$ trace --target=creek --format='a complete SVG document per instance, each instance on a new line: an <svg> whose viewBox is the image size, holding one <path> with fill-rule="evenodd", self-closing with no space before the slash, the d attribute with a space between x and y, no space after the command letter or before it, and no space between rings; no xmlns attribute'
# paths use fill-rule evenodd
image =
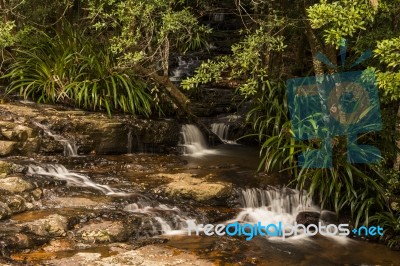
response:
<svg viewBox="0 0 400 266"><path fill-rule="evenodd" d="M289 180L283 175L268 175L256 172L258 161L258 148L235 144L224 144L210 148L199 129L193 125L182 125L180 146L183 150L183 155L140 153L134 153L128 148L127 155L91 155L83 156L68 152L72 146L66 138L56 135L47 128L40 126L49 136L62 143L65 150L65 156L55 155L25 157L21 156L9 157L7 161L23 166L25 178L30 181L45 184L41 200L35 201L32 209L12 215L9 219L1 221L1 235L11 237L12 233L28 238L26 247L8 247L8 254L13 260L52 265L73 265L75 256L84 256L86 265L92 265L137 248L142 251L141 256L153 256L142 248L150 247L173 249L190 254L195 254L198 261L210 261L217 264L240 262L244 264L271 265L289 265L293 264L308 265L366 264L395 265L400 259L399 254L379 244L349 237L327 237L319 235L309 237L301 234L284 240L276 237L256 237L247 242L244 237L214 236L188 236L187 225L226 223L230 222L253 223L276 223L280 221L289 224L294 224L300 212L323 213L319 207L299 191L284 187ZM223 140L227 136L221 124L214 128ZM43 232L39 221L44 222L50 228ZM116 248L116 243L129 243L123 248ZM61 225L64 218L67 225ZM132 138L127 142L132 146ZM52 221L57 214L57 222Z"/></svg>

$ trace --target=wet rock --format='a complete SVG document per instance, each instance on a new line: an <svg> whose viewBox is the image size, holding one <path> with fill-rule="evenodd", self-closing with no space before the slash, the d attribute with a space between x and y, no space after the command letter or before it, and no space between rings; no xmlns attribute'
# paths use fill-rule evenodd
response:
<svg viewBox="0 0 400 266"><path fill-rule="evenodd" d="M97 242L97 243L126 241L129 237L132 232L129 228L119 221L103 221L101 222L96 222L85 225L77 231L77 235L79 236L86 242L92 243Z"/></svg>
<svg viewBox="0 0 400 266"><path fill-rule="evenodd" d="M199 212L203 214L208 219L208 223L215 224L222 222L222 223L229 220L233 219L237 214L238 213L238 209L221 207L212 207L204 206L206 207L199 208Z"/></svg>
<svg viewBox="0 0 400 266"><path fill-rule="evenodd" d="M0 156L7 156L13 153L16 147L16 144L18 143L11 141L0 141Z"/></svg>
<svg viewBox="0 0 400 266"><path fill-rule="evenodd" d="M204 203L220 202L225 200L230 197L232 190L232 185L228 183L224 182L211 182L207 181L207 177L205 178L196 178L194 175L185 173L180 173L178 174L159 174L155 176L171 179L170 180L172 181L165 186L164 190L167 195L171 197L179 197L187 199L193 199L196 201Z"/></svg>
<svg viewBox="0 0 400 266"><path fill-rule="evenodd" d="M210 262L200 258L193 254L173 248L151 245L150 245L134 250L129 250L127 251L122 248L118 249L118 254L107 257L102 257L101 253L78 253L72 257L48 261L52 265L75 266L79 265L90 266L103 266L114 265L112 266L145 265L163 266L172 265L186 265L209 266L214 265Z"/></svg>
<svg viewBox="0 0 400 266"><path fill-rule="evenodd" d="M47 127L52 134L60 135L64 139L75 143L79 148L79 153L116 154L124 154L129 151L136 152L167 152L175 147L179 141L180 127L176 121L170 120L139 119L128 115L116 115L110 118L103 114L86 112L79 110L67 110L58 105L51 108L44 108L40 106L26 105L15 103L11 104L1 104L0 112L9 114L17 122L0 121L0 156L5 156L10 154L27 156L38 152L46 154L52 154L63 153L65 146L47 133L40 127L31 121L39 122ZM132 147L127 147L129 142Z"/></svg>
<svg viewBox="0 0 400 266"><path fill-rule="evenodd" d="M67 231L68 219L65 217L57 214L53 214L41 219L36 220L20 224L18 225L28 232L32 233L39 236L52 236L52 237L65 235L66 231Z"/></svg>
<svg viewBox="0 0 400 266"><path fill-rule="evenodd" d="M316 212L308 211L303 211L305 212L300 212L296 217L296 221L298 224L302 224L306 226L313 224L318 225L319 220L320 216L320 213Z"/></svg>
<svg viewBox="0 0 400 266"><path fill-rule="evenodd" d="M28 235L21 233L17 233L7 237L6 240L8 244L8 246L14 249L24 249L32 247L34 245Z"/></svg>
<svg viewBox="0 0 400 266"><path fill-rule="evenodd" d="M55 252L68 250L72 250L75 247L74 242L68 239L55 239L51 241L50 242L50 243L44 247L43 248L44 251L49 252Z"/></svg>
<svg viewBox="0 0 400 266"><path fill-rule="evenodd" d="M16 176L13 176L1 179L0 180L0 190L4 190L9 192L12 193L18 193L23 192L29 190L33 188L32 184L26 181L20 177Z"/></svg>
<svg viewBox="0 0 400 266"><path fill-rule="evenodd" d="M110 202L107 198L97 198L96 201L88 198L78 197L58 197L60 198L55 198L48 202L45 202L48 204L46 205L51 204L58 207L75 207L73 208L80 207L87 207L92 209L95 208L99 208L104 207L105 203Z"/></svg>
<svg viewBox="0 0 400 266"><path fill-rule="evenodd" d="M12 213L10 209L6 203L2 202L0 202L0 220L4 220L3 219L9 218L9 217Z"/></svg>
<svg viewBox="0 0 400 266"><path fill-rule="evenodd" d="M38 146L39 141L36 137L34 129L27 126L6 121L0 121L0 155L5 156L12 154L19 154L23 155L30 154L36 151Z"/></svg>
<svg viewBox="0 0 400 266"><path fill-rule="evenodd" d="M12 166L12 164L2 161L0 161L0 174L8 174Z"/></svg>
<svg viewBox="0 0 400 266"><path fill-rule="evenodd" d="M22 196L18 195L12 195L7 197L7 204L9 208L13 214L20 213L27 210L32 208L34 206L31 204L26 202L26 201Z"/></svg>
<svg viewBox="0 0 400 266"><path fill-rule="evenodd" d="M338 222L338 217L336 213L331 211L326 210L322 210L320 215L320 219L327 224L337 224Z"/></svg>

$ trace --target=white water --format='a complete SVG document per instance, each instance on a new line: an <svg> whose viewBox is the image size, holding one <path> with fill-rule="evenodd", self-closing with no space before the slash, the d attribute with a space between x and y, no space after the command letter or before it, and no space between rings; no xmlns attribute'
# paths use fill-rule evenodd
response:
<svg viewBox="0 0 400 266"><path fill-rule="evenodd" d="M193 74L195 68L196 69L200 64L200 62L198 58L194 59L192 58L191 57L189 61L183 60L181 56L179 56L178 59L178 67L177 67L173 70L172 71L172 75L170 75L170 80L174 82L178 82L182 80L183 78L194 75Z"/></svg>
<svg viewBox="0 0 400 266"><path fill-rule="evenodd" d="M77 157L78 155L78 151L77 153L78 148L74 142L72 142L60 135L55 134L46 126L37 122L33 121L33 124L42 129L45 133L46 134L62 144L64 148L64 156L73 157Z"/></svg>
<svg viewBox="0 0 400 266"><path fill-rule="evenodd" d="M164 235L172 235L183 234L187 232L188 224L195 225L195 220L187 217L179 208L175 207L170 207L166 205L162 204L153 207L148 204L143 204L133 203L125 206L124 211L136 213L141 213L146 214L152 217L156 222L159 225L157 226L153 224L153 231L160 231Z"/></svg>
<svg viewBox="0 0 400 266"><path fill-rule="evenodd" d="M184 148L184 153L185 155L189 155L195 157L201 157L207 154L214 154L218 153L214 150L208 149L208 146L206 141L201 131L195 125L187 124L188 125L183 125L182 128L181 135L182 133L183 141L182 145Z"/></svg>
<svg viewBox="0 0 400 266"><path fill-rule="evenodd" d="M132 154L133 137L133 135L132 137L133 132L132 128L129 128L129 131L127 137L127 152L128 154Z"/></svg>
<svg viewBox="0 0 400 266"><path fill-rule="evenodd" d="M312 211L319 212L319 208L313 204L311 200L304 195L301 195L299 191L286 188L280 190L276 189L264 190L252 188L254 189L246 189L241 191L241 203L244 208L233 221L256 223L260 221L264 224L266 224L282 222L282 224L288 224L293 225L296 221L297 214L302 211Z"/></svg>
<svg viewBox="0 0 400 266"><path fill-rule="evenodd" d="M211 131L219 137L221 141L225 143L226 144L236 144L236 142L228 139L229 129L229 125L228 125L224 123L212 123L211 126Z"/></svg>
<svg viewBox="0 0 400 266"><path fill-rule="evenodd" d="M219 22L220 22L224 21L225 15L224 13L213 13L211 17L212 21Z"/></svg>
<svg viewBox="0 0 400 266"><path fill-rule="evenodd" d="M44 166L30 165L28 169L28 174L46 176L54 178L58 180L63 180L67 181L67 185L72 186L84 188L91 188L99 191L107 195L126 196L130 194L117 191L106 185L102 185L95 182L91 180L88 176L81 174L71 172L66 169L63 165L57 164L51 164Z"/></svg>
<svg viewBox="0 0 400 266"><path fill-rule="evenodd" d="M295 225L297 215L303 211L320 212L320 208L313 204L312 200L308 198L305 194L297 190L287 188L263 190L254 188L252 189L246 189L241 191L241 203L244 208L235 218L227 223L237 222L242 223L256 223L260 222L264 225L269 224L277 224L280 222L284 225ZM296 236L291 236L283 241L311 241L311 238L307 237L301 229ZM343 244L348 244L351 240L344 236L330 235L328 236L324 236ZM270 237L271 240L276 240L281 241L282 237ZM321 221L320 219L321 225L328 225Z"/></svg>

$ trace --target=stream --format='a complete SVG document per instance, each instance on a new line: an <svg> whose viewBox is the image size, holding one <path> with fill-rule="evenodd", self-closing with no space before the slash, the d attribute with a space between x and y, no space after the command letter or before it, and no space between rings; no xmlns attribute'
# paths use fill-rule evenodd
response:
<svg viewBox="0 0 400 266"><path fill-rule="evenodd" d="M395 265L400 262L400 254L380 244L360 239L339 236L327 237L319 235L308 237L303 234L285 239L257 236L247 242L244 237L188 235L188 226L211 223L256 223L260 221L267 223L282 222L293 225L299 212L321 212L321 208L299 191L282 186L290 180L282 174L270 175L256 172L258 164L258 149L237 144L227 140L227 129L217 123L213 128L225 144L210 148L201 132L193 125L183 125L182 130L182 140L180 146L183 150L183 155L172 155L133 153L128 148L128 154L100 156L94 155L78 156L75 145L70 144L67 139L56 135L47 128L40 126L50 136L64 144L65 156L8 157L8 161L25 167L25 178L45 185L42 198L31 210L20 213L0 222L2 235L15 234L26 237L33 243L21 248L10 248L7 255L15 262L49 265L76 265L77 261L83 265L106 265L104 261L137 249L141 250L140 256L151 257L151 247L174 249L173 256L184 256L180 252L186 252L188 261L195 257L199 264L210 262L219 265L239 262L243 265ZM53 229L54 225L49 222L47 232L42 232L37 222L59 214L58 226L66 218L67 223L62 234ZM221 193L214 197L202 194L194 188L188 188L183 186L195 186L213 189L221 188ZM181 264L171 261L163 265L186 265L184 257ZM32 231L38 238L30 238ZM130 146L133 138L128 136ZM228 187L229 195L225 195Z"/></svg>

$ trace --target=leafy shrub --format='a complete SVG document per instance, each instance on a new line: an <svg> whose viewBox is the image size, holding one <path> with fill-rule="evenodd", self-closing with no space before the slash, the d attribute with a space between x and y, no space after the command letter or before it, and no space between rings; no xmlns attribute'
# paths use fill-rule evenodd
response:
<svg viewBox="0 0 400 266"><path fill-rule="evenodd" d="M399 211L395 212L391 211L386 212L378 213L371 218L372 221L377 223L383 228L384 228L383 236L383 240L387 243L389 247L395 247L399 248L400 244L400 213Z"/></svg>
<svg viewBox="0 0 400 266"><path fill-rule="evenodd" d="M280 83L266 82L257 98L253 101L254 107L248 113L247 119L251 123L261 142L261 152L262 158L259 168L268 171L285 171L293 177L293 181L301 191L306 189L311 197L315 198L325 208L334 209L337 213L349 209L357 225L361 221L368 223L371 211L381 211L385 209L386 202L384 194L385 177L375 165L352 165L347 162L347 141L343 138L333 138L334 154L334 164L332 168L323 168L319 169L307 168L301 169L297 167L297 157L302 152L313 149L318 149L320 144L319 140L297 141L294 137L289 119L286 95L286 87ZM358 141L370 141L375 138L367 134L360 137ZM310 123L311 127L317 123Z"/></svg>
<svg viewBox="0 0 400 266"><path fill-rule="evenodd" d="M10 78L11 82L7 89L9 93L18 92L26 98L31 98L39 102L68 104L93 110L106 110L110 116L112 111L120 111L149 116L151 112L151 97L145 83L138 78L130 70L119 68L115 58L111 54L107 47L84 35L71 27L66 27L64 31L51 37L43 32L34 37L33 43L18 48L16 58L5 78Z"/></svg>

